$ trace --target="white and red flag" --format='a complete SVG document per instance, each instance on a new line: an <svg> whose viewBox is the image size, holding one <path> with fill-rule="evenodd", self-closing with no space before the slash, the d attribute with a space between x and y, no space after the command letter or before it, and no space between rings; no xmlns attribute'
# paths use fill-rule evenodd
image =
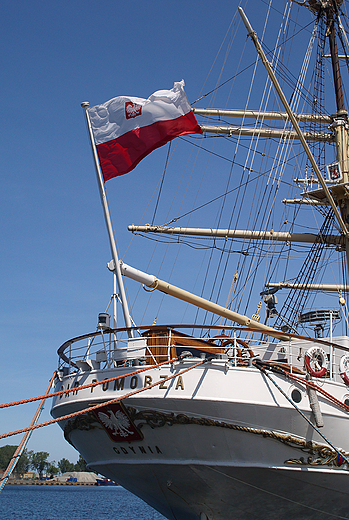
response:
<svg viewBox="0 0 349 520"><path fill-rule="evenodd" d="M155 149L165 144L176 137L183 135L202 132L192 111L184 90L184 80L176 82L171 90L161 90L154 93L147 99L121 96L110 100L103 104L92 107L88 109L94 138L101 167L104 181L129 172L147 155Z"/></svg>

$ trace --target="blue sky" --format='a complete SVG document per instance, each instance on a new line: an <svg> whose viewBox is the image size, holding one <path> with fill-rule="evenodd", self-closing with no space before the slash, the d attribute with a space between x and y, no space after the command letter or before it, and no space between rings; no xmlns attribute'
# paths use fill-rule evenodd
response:
<svg viewBox="0 0 349 520"><path fill-rule="evenodd" d="M1 148L1 292L0 303L1 337L0 394L2 403L42 394L57 364L56 350L66 339L95 330L98 313L106 309L112 289L112 277L105 267L110 255L81 102L89 101L91 105L102 103L117 95L147 97L156 90L172 88L174 81L185 80L188 99L192 102L215 85L217 74L204 83L239 4L238 0L179 0L175 2L130 0L126 2L80 0L52 2L16 0L0 4L1 77L0 90L2 103ZM115 228L124 230L118 244L122 255L127 250L125 261L143 269L141 253L137 253L126 226L141 221L144 208L153 195L163 169L167 148L155 152L151 161L147 158L130 174L107 184ZM28 449L48 451L54 461L65 457L77 461L78 453L64 441L60 428L55 425L33 433ZM28 425L36 408L35 404L2 411L1 432L10 431ZM260 12L266 10L266 1L248 0L241 2L257 31L263 29ZM246 34L242 30L241 39L233 44L238 49L245 44ZM224 73L226 79L236 71L232 61ZM0 445L19 443L18 436L1 441ZM214 64L218 74L225 55ZM49 419L49 403L41 418Z"/></svg>

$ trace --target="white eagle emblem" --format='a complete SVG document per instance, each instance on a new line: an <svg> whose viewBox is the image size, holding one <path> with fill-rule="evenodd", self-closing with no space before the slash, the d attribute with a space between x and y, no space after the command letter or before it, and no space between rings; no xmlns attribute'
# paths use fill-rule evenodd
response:
<svg viewBox="0 0 349 520"><path fill-rule="evenodd" d="M109 410L108 413L99 412L98 416L100 420L108 429L112 430L114 435L119 435L122 437L126 437L134 433L128 429L131 425L129 420L123 412L119 410L114 413L112 410Z"/></svg>
<svg viewBox="0 0 349 520"><path fill-rule="evenodd" d="M132 102L126 102L125 105L125 113L126 119L129 119L134 118L141 115L142 113L142 105Z"/></svg>

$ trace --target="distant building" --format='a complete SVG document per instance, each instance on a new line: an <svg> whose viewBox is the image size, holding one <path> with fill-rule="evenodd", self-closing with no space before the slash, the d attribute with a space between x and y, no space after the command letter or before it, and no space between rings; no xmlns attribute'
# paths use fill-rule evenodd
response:
<svg viewBox="0 0 349 520"><path fill-rule="evenodd" d="M26 472L28 473L24 473L22 476L23 479L34 479L36 476L37 475L33 472Z"/></svg>
<svg viewBox="0 0 349 520"><path fill-rule="evenodd" d="M60 476L56 477L53 479L59 482L66 482L89 483L96 483L97 479L97 475L95 473L91 472L82 472L70 471L72 472L67 472Z"/></svg>

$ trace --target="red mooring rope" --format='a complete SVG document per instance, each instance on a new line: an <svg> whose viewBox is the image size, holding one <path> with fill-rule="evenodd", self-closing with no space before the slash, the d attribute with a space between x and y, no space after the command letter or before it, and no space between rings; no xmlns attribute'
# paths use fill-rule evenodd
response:
<svg viewBox="0 0 349 520"><path fill-rule="evenodd" d="M170 380L187 372L208 361L205 359L187 368L166 378L162 378L161 380L151 384L145 387L134 391L117 398L108 401L70 414L38 424L0 435L0 439L6 438L15 435L19 434L46 426L55 423L65 420L69 419L82 414L88 412L101 408L107 405L113 404L144 391L152 388L160 384ZM77 390L82 388L82 387L77 388L73 388L72 392ZM105 384L106 380L99 382ZM112 381L116 378L111 378ZM155 368L152 365L151 368ZM158 365L165 364L162 363ZM66 391L62 392L65 393Z"/></svg>

